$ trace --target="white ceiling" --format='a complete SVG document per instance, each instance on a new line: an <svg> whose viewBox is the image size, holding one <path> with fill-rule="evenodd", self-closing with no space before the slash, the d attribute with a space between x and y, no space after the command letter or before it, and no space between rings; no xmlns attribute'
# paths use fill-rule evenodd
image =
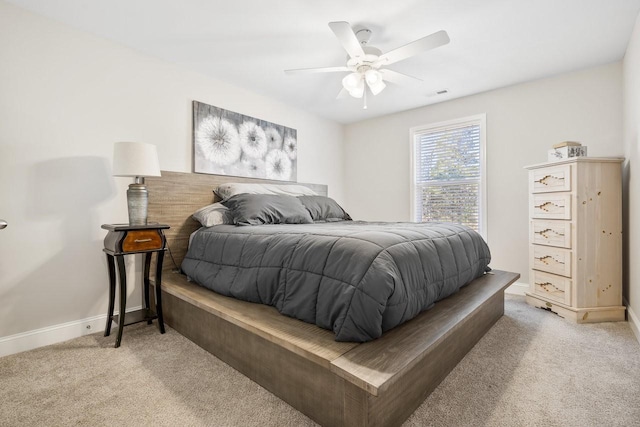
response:
<svg viewBox="0 0 640 427"><path fill-rule="evenodd" d="M622 60L640 5L640 0L283 0L8 0L12 3L80 29L111 39L140 51L237 85L338 122L348 123L566 72ZM362 100L351 98L336 100L343 73L296 75L285 75L284 69L346 65L346 54L328 26L329 21L348 21L354 26L364 26L374 31L369 44L385 52L442 29L448 31L451 43L388 67L424 80L414 87L388 86L382 93L369 99L369 109L362 110ZM441 89L449 89L448 95L428 96Z"/></svg>

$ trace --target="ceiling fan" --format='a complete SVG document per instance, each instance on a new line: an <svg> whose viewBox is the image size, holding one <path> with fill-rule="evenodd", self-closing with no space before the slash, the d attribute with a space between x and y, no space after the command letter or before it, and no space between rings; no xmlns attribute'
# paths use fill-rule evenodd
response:
<svg viewBox="0 0 640 427"><path fill-rule="evenodd" d="M385 81L401 85L411 84L421 79L397 72L383 67L446 44L450 41L447 32L442 30L417 40L383 54L379 49L367 45L371 36L371 30L364 28L355 32L348 22L341 21L328 24L348 54L347 66L297 69L284 70L288 74L298 74L336 72L351 72L342 79L343 88L338 95L337 99L350 95L356 98L364 98L364 108L367 108L366 97L368 88L374 96L378 94L386 87Z"/></svg>

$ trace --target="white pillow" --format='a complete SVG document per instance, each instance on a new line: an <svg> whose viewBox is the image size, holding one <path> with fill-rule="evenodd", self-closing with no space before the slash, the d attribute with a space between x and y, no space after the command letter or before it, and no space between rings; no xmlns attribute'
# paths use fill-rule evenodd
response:
<svg viewBox="0 0 640 427"><path fill-rule="evenodd" d="M231 224L230 217L227 213L228 213L228 208L220 203L215 203L204 207L196 211L192 216L196 220L204 227L210 227L215 225L226 224Z"/></svg>
<svg viewBox="0 0 640 427"><path fill-rule="evenodd" d="M317 193L305 186L294 184L265 184L243 183L230 183L220 185L215 191L218 196L224 200L235 195L244 193L251 194L261 194L284 195L297 196L306 195L310 196L317 195Z"/></svg>

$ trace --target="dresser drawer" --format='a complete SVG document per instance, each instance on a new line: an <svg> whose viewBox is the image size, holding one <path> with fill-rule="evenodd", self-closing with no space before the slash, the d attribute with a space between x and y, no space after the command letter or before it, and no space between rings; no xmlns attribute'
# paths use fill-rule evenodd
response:
<svg viewBox="0 0 640 427"><path fill-rule="evenodd" d="M532 245L530 253L532 258L531 263L533 269L556 274L568 277L571 277L572 253L569 249L556 248L548 246L536 245Z"/></svg>
<svg viewBox="0 0 640 427"><path fill-rule="evenodd" d="M533 194L531 197L532 204L530 214L531 218L554 219L571 219L571 194L546 194Z"/></svg>
<svg viewBox="0 0 640 427"><path fill-rule="evenodd" d="M133 231L128 231L122 243L122 250L125 252L133 252L157 249L161 249L163 245L163 240L161 235L158 230L137 230Z"/></svg>
<svg viewBox="0 0 640 427"><path fill-rule="evenodd" d="M563 165L561 166L533 170L529 172L529 188L531 193L542 193L564 191L571 191L571 165Z"/></svg>
<svg viewBox="0 0 640 427"><path fill-rule="evenodd" d="M533 277L534 287L533 292L549 299L566 305L570 305L571 280L564 277L533 270Z"/></svg>
<svg viewBox="0 0 640 427"><path fill-rule="evenodd" d="M554 221L532 220L531 225L531 236L530 241L535 244L567 248L571 248L571 223L567 221Z"/></svg>

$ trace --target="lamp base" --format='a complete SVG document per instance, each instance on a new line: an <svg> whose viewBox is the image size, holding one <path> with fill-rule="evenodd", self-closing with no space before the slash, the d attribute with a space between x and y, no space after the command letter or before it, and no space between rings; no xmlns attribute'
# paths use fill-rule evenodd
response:
<svg viewBox="0 0 640 427"><path fill-rule="evenodd" d="M136 181L143 181L130 184L127 193L129 225L147 225L148 199L148 192L143 180L136 179Z"/></svg>

